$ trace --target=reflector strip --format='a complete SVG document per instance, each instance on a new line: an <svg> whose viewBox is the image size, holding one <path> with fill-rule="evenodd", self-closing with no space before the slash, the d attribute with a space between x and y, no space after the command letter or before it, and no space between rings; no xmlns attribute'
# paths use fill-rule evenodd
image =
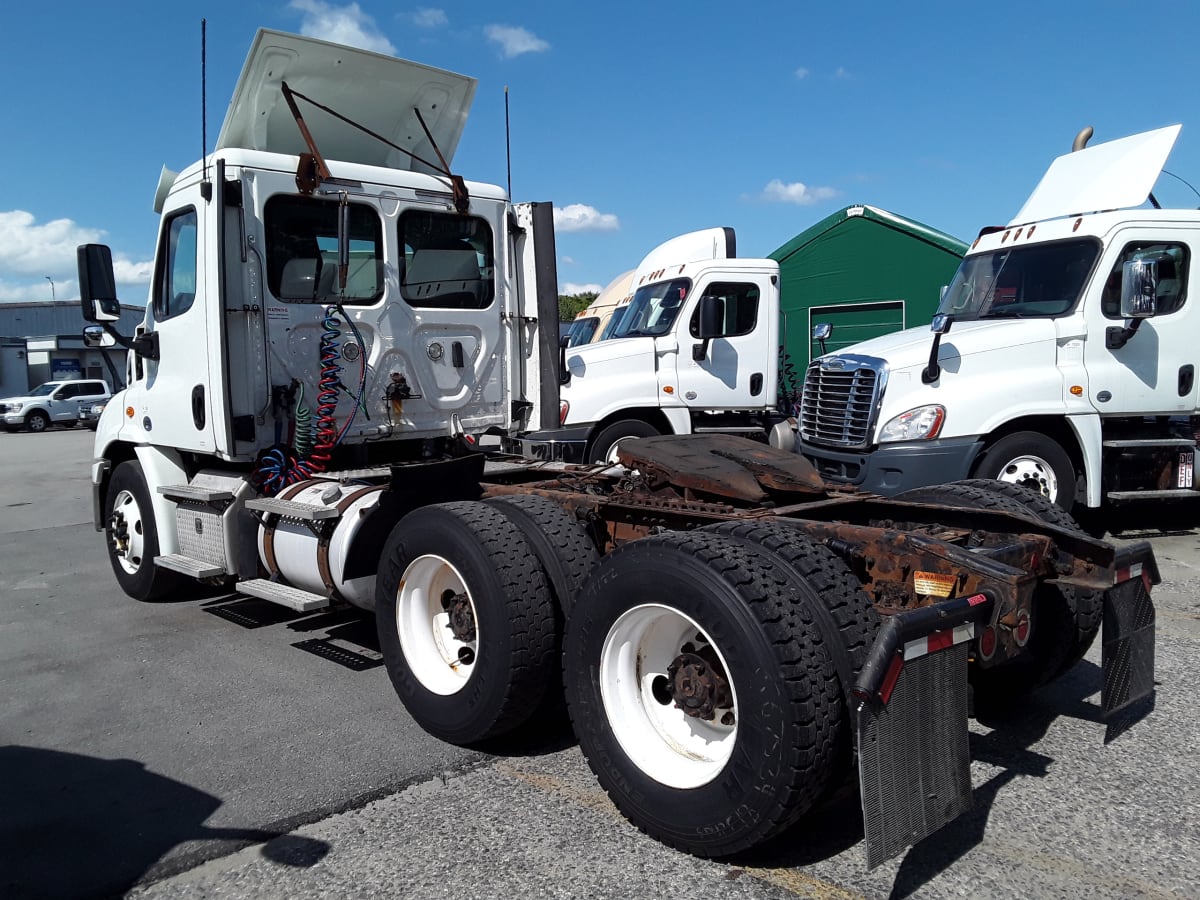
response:
<svg viewBox="0 0 1200 900"><path fill-rule="evenodd" d="M937 631L925 637L906 642L904 646L904 657L906 661L940 651L964 642L974 637L974 623L969 622L950 629Z"/></svg>
<svg viewBox="0 0 1200 900"><path fill-rule="evenodd" d="M1116 581L1119 583L1141 576L1143 571L1143 565L1139 562L1127 568L1119 569L1116 574Z"/></svg>

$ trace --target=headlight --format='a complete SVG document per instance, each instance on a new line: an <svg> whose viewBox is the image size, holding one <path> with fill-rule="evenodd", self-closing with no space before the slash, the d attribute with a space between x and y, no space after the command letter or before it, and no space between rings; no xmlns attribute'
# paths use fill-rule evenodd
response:
<svg viewBox="0 0 1200 900"><path fill-rule="evenodd" d="M928 405L909 410L889 420L880 430L879 443L916 440L930 440L938 437L945 418L945 408L939 405Z"/></svg>

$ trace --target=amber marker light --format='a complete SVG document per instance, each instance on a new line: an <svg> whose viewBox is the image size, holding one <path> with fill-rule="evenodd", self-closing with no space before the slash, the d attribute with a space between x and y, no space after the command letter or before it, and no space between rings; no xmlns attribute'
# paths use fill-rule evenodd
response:
<svg viewBox="0 0 1200 900"><path fill-rule="evenodd" d="M1079 385L1070 385L1069 392L1074 396L1083 396L1083 387Z"/></svg>
<svg viewBox="0 0 1200 900"><path fill-rule="evenodd" d="M674 394L674 387L666 384L663 388L664 393L670 394Z"/></svg>
<svg viewBox="0 0 1200 900"><path fill-rule="evenodd" d="M127 418L132 418L134 415L134 408L130 406L125 408L125 413Z"/></svg>

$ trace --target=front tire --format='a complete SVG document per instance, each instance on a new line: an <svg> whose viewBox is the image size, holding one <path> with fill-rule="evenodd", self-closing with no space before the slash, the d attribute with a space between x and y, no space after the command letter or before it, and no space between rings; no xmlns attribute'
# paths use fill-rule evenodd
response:
<svg viewBox="0 0 1200 900"><path fill-rule="evenodd" d="M130 459L117 466L109 483L105 500L105 533L110 562L119 585L128 596L141 601L158 601L178 589L182 582L176 573L158 568L154 562L159 552L157 529L148 488L139 463Z"/></svg>
<svg viewBox="0 0 1200 900"><path fill-rule="evenodd" d="M1037 492L1069 512L1074 503L1076 483L1075 470L1068 455L1057 442L1037 432L1019 432L1003 437L986 450L972 472L972 478L991 479L1023 486Z"/></svg>
<svg viewBox="0 0 1200 900"><path fill-rule="evenodd" d="M536 556L524 537L500 511L480 502L453 502L420 508L404 517L393 530L384 548L376 589L376 620L381 649L391 682L410 715L429 733L453 744L471 744L512 731L533 715L554 677L558 641L553 600Z"/></svg>
<svg viewBox="0 0 1200 900"><path fill-rule="evenodd" d="M639 419L629 419L615 422L602 429L592 441L587 454L588 462L614 464L618 462L617 453L620 445L627 440L657 436L662 433L651 424Z"/></svg>
<svg viewBox="0 0 1200 900"><path fill-rule="evenodd" d="M631 823L661 842L699 856L722 857L754 847L790 826L822 797L836 776L834 740L841 701L831 663L818 638L808 609L794 598L787 572L743 541L721 535L693 532L660 535L626 544L601 561L568 622L564 648L568 706L581 749L605 791Z"/></svg>
<svg viewBox="0 0 1200 900"><path fill-rule="evenodd" d="M50 424L49 417L43 412L39 410L33 410L25 417L25 428L29 431L35 433L40 433L46 431Z"/></svg>

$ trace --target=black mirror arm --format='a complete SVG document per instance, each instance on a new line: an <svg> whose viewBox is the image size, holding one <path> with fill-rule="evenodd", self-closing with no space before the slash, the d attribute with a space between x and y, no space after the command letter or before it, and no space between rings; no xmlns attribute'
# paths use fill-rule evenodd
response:
<svg viewBox="0 0 1200 900"><path fill-rule="evenodd" d="M571 380L571 372L567 366L566 357L566 352L570 344L570 337L561 337L559 343L559 369L558 376L560 385L568 384Z"/></svg>
<svg viewBox="0 0 1200 900"><path fill-rule="evenodd" d="M709 338L703 338L701 342L693 345L692 350L692 360L700 363L706 359L710 340Z"/></svg>
<svg viewBox="0 0 1200 900"><path fill-rule="evenodd" d="M1106 349L1113 350L1122 348L1133 336L1138 331L1142 318L1129 319L1124 326L1111 326L1106 329L1105 337Z"/></svg>
<svg viewBox="0 0 1200 900"><path fill-rule="evenodd" d="M931 384L939 379L941 371L938 361L938 355L942 334L939 332L935 332L933 338L929 360L927 367L922 372L922 382L925 384Z"/></svg>
<svg viewBox="0 0 1200 900"><path fill-rule="evenodd" d="M144 358L156 361L160 360L159 342L157 332L144 333L134 338L129 338L119 333L111 323L100 323L106 333L110 335L118 345L135 352Z"/></svg>

